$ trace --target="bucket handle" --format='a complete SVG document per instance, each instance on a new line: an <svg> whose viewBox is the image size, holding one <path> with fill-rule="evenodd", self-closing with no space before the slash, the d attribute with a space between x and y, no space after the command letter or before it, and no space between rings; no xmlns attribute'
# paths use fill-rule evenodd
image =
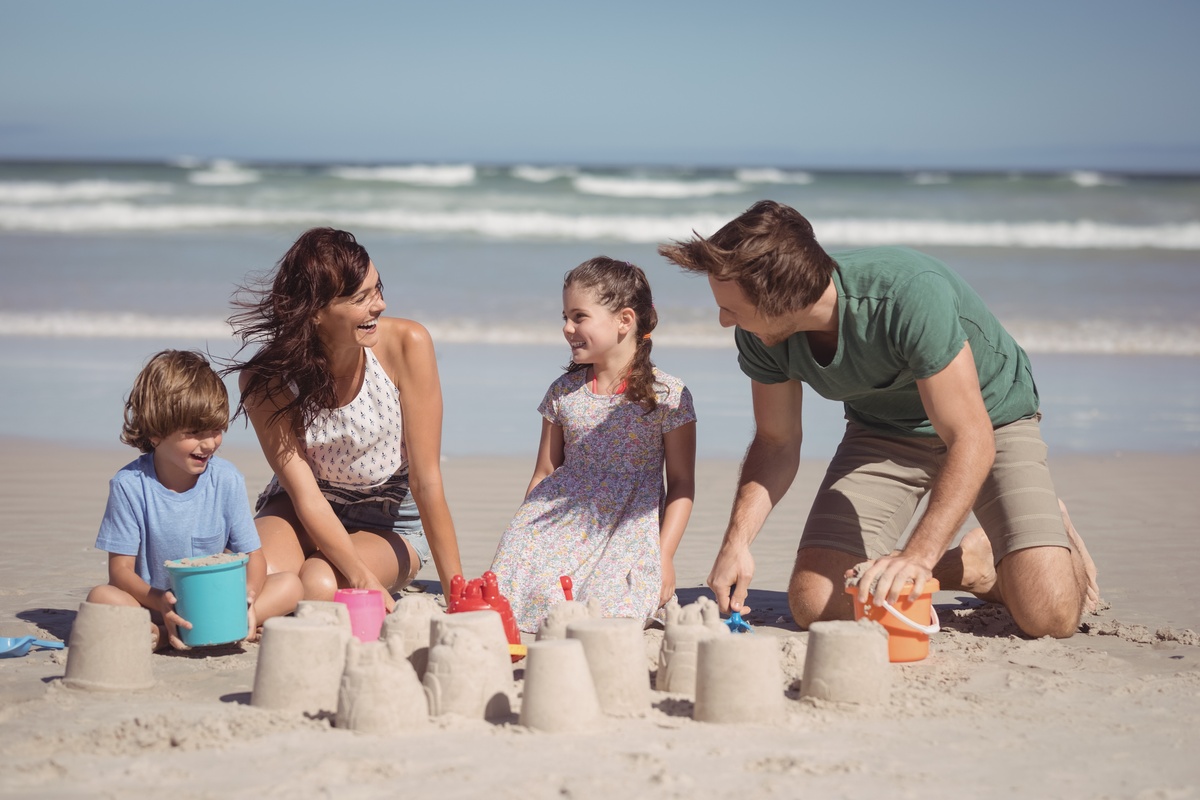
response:
<svg viewBox="0 0 1200 800"><path fill-rule="evenodd" d="M879 601L883 608L904 625L914 630L927 635L931 635L940 631L940 622L935 607L931 604L930 608L931 614L931 624L927 625L922 625L912 620L895 609L885 598Z"/></svg>

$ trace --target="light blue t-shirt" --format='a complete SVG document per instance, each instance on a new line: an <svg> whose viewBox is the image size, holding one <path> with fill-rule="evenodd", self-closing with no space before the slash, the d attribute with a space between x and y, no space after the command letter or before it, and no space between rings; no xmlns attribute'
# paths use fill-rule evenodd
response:
<svg viewBox="0 0 1200 800"><path fill-rule="evenodd" d="M170 589L169 577L163 562L188 557L205 557L229 551L247 553L260 549L261 544L251 515L243 477L232 463L214 456L191 490L179 494L167 488L157 479L152 453L147 453L122 468L111 481L108 501L95 546L109 553L136 556L136 573L155 589Z"/></svg>

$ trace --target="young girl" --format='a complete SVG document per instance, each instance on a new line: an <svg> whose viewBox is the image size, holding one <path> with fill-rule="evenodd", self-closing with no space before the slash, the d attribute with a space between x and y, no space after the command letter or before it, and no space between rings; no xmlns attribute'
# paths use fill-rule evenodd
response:
<svg viewBox="0 0 1200 800"><path fill-rule="evenodd" d="M535 470L524 502L500 540L492 567L523 631L535 632L551 607L564 598L559 576L571 576L576 600L598 599L603 615L647 619L675 594L673 559L690 514L694 496L695 416L690 393L679 380L656 369L651 361L651 333L658 321L644 271L628 263L597 256L567 273L563 288L563 332L573 355L564 375L551 385L538 409L544 418Z"/></svg>

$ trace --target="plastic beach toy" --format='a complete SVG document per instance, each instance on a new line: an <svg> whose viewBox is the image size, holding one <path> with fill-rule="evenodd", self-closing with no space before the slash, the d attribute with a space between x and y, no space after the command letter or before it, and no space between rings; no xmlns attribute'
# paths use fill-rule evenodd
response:
<svg viewBox="0 0 1200 800"><path fill-rule="evenodd" d="M180 616L192 623L192 629L179 628L178 632L184 644L190 647L231 643L245 639L248 633L246 590L246 565L249 559L245 554L227 554L203 559L188 558L165 562L177 601L176 608Z"/></svg>
<svg viewBox="0 0 1200 800"><path fill-rule="evenodd" d="M740 612L732 611L724 623L729 627L731 633L745 633L752 632L752 626L742 618Z"/></svg>
<svg viewBox="0 0 1200 800"><path fill-rule="evenodd" d="M361 642L371 642L379 639L386 612L381 591L372 589L346 588L336 590L333 600L347 606L353 635Z"/></svg>
<svg viewBox="0 0 1200 800"><path fill-rule="evenodd" d="M527 649L521 642L520 634L509 601L499 590L497 577L494 572L488 571L480 578L467 581L460 575L455 575L451 581L451 590L447 602L447 613L454 613L483 610L493 610L500 614L509 648L512 661L518 661L526 655Z"/></svg>
<svg viewBox="0 0 1200 800"><path fill-rule="evenodd" d="M21 637L0 637L0 658L19 657L26 655L32 647L51 649L62 649L66 646L60 641L53 641L41 640L31 636Z"/></svg>
<svg viewBox="0 0 1200 800"><path fill-rule="evenodd" d="M894 606L884 599L876 603L870 597L866 603L861 603L857 598L858 585L846 586L846 592L854 596L855 619L867 618L879 623L887 630L889 662L909 662L922 660L929 654L930 636L940 631L940 624L932 600L932 594L941 588L937 579L930 578L926 581L921 593L915 601L908 599L914 585L910 582L900 590L900 597Z"/></svg>

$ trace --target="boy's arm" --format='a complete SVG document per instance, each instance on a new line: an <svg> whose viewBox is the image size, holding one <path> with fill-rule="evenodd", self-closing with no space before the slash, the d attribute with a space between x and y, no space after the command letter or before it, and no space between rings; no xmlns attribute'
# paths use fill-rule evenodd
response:
<svg viewBox="0 0 1200 800"><path fill-rule="evenodd" d="M161 590L153 588L136 573L136 556L110 553L108 562L109 584L123 591L132 597L143 607L157 613L166 627L170 644L177 649L187 649L177 633L177 628L181 626L190 630L192 624L178 615L175 610L176 597L168 590Z"/></svg>

